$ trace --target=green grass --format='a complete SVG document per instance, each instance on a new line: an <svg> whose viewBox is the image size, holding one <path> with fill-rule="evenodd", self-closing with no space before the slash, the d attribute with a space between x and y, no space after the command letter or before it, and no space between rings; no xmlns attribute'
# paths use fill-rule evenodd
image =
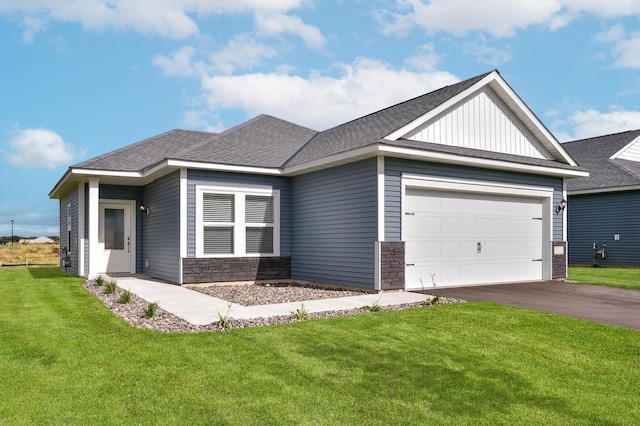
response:
<svg viewBox="0 0 640 426"><path fill-rule="evenodd" d="M586 267L568 267L568 280L577 281L583 283L625 288L640 289L640 268L598 267L600 268Z"/></svg>
<svg viewBox="0 0 640 426"><path fill-rule="evenodd" d="M323 320L312 320L267 328L235 329L225 333L167 334L135 329L114 316L102 303L83 289L81 279L66 277L54 269L0 268L0 424L191 424L301 424L306 425L365 424L370 425L409 424L524 424L565 425L640 424L640 332L633 330L487 303L448 305Z"/></svg>

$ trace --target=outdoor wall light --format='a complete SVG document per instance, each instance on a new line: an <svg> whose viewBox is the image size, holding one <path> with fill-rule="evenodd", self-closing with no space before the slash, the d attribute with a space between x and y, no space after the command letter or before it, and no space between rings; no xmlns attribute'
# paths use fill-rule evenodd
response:
<svg viewBox="0 0 640 426"><path fill-rule="evenodd" d="M555 212L559 214L560 213L565 210L567 203L568 202L564 199L562 199L560 203L555 207Z"/></svg>
<svg viewBox="0 0 640 426"><path fill-rule="evenodd" d="M141 206L139 208L141 212L147 215L149 214L149 208L143 205L139 205Z"/></svg>

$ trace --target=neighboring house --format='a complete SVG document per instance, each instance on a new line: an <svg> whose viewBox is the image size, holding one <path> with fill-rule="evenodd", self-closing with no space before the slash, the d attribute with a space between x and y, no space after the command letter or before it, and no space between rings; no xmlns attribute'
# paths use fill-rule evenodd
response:
<svg viewBox="0 0 640 426"><path fill-rule="evenodd" d="M621 265L636 266L640 265L640 189L640 130L635 130L570 142L562 144L580 165L590 171L590 176L568 181L568 227L569 263L576 265L592 264L594 260L593 243L597 244L599 249L606 244L604 259L599 256L595 259L597 265Z"/></svg>
<svg viewBox="0 0 640 426"><path fill-rule="evenodd" d="M25 243L28 244L36 245L43 244L55 244L55 242L53 239L43 236L37 238L25 240Z"/></svg>
<svg viewBox="0 0 640 426"><path fill-rule="evenodd" d="M565 196L565 179L588 176L495 70L320 132L263 114L219 134L174 130L69 167L49 196L60 200L61 247L71 263L70 271L89 278L105 273L140 273L178 284L188 283L288 279L373 289L388 288L416 288L539 280L566 276L565 213L556 209Z"/></svg>

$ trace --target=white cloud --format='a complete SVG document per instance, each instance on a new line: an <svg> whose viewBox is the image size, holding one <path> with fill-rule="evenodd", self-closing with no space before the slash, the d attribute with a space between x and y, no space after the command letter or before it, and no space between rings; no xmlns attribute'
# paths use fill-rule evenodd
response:
<svg viewBox="0 0 640 426"><path fill-rule="evenodd" d="M620 68L640 69L640 32L636 32L629 34L621 24L616 24L606 30L595 34L594 41L606 44L610 44L613 46L608 49L609 53L614 56L614 66Z"/></svg>
<svg viewBox="0 0 640 426"><path fill-rule="evenodd" d="M45 30L48 24L47 20L39 17L35 17L27 16L22 20L21 25L24 29L22 41L25 43L33 43L35 35L37 33Z"/></svg>
<svg viewBox="0 0 640 426"><path fill-rule="evenodd" d="M298 16L289 16L282 13L271 12L269 13L256 13L256 20L257 28L259 33L272 36L284 33L292 33L301 37L308 47L315 49L321 49L327 42L317 27L304 23Z"/></svg>
<svg viewBox="0 0 640 426"><path fill-rule="evenodd" d="M615 110L608 112L604 112L594 109L590 109L583 111L577 111L569 118L571 127L573 127L572 135L569 140L576 139L581 139L636 129L640 128L640 111Z"/></svg>
<svg viewBox="0 0 640 426"><path fill-rule="evenodd" d="M153 64L160 68L166 76L201 76L213 73L231 74L238 69L246 70L262 65L262 59L270 59L278 56L278 51L273 47L260 43L249 35L239 35L234 38L222 49L208 53L200 52L193 46L184 46L169 55L156 55L152 60Z"/></svg>
<svg viewBox="0 0 640 426"><path fill-rule="evenodd" d="M457 35L463 35L472 31L482 31L498 37L513 36L516 30L532 25L546 22L561 10L560 0L521 1L501 0L470 1L466 0L432 0L426 3L419 0L397 0L398 11L389 13L391 19L383 23L383 30L388 33L393 33L397 30L404 31L408 28L415 25L422 26L430 33L447 32Z"/></svg>
<svg viewBox="0 0 640 426"><path fill-rule="evenodd" d="M503 64L511 60L511 54L508 50L495 47L488 44L484 35L480 34L476 39L468 41L464 45L463 50L465 54L475 56L478 62L486 64L495 67Z"/></svg>
<svg viewBox="0 0 640 426"><path fill-rule="evenodd" d="M336 77L317 72L305 77L290 75L282 73L257 73L233 76L213 75L202 79L203 98L207 105L209 111L214 112L226 109L242 110L252 116L264 113L273 115L317 130L321 130L341 123L458 81L456 77L449 73L440 71L412 71L394 68L388 64L377 60L361 58L352 63L336 65L340 74Z"/></svg>
<svg viewBox="0 0 640 426"><path fill-rule="evenodd" d="M88 29L100 31L110 28L139 32L145 34L154 34L170 38L182 38L198 34L199 29L192 15L203 16L214 14L249 12L259 13L270 12L282 13L302 6L305 0L172 0L160 1L138 0L3 0L0 4L0 13L17 13L36 19L48 19L57 21L78 23ZM34 33L32 28L26 27L26 38L32 37Z"/></svg>
<svg viewBox="0 0 640 426"><path fill-rule="evenodd" d="M46 129L35 129L15 129L12 136L6 145L7 151L5 157L11 163L18 166L33 168L48 168L53 169L63 165L69 165L75 158L73 147L64 141L56 132Z"/></svg>
<svg viewBox="0 0 640 426"><path fill-rule="evenodd" d="M474 1L462 0L396 0L396 10L378 11L383 31L388 34L400 34L415 26L420 26L430 33L445 32L460 36L470 32L479 31L498 37L509 37L514 35L516 31L534 25L542 25L552 30L560 28L584 14L588 14L603 18L640 15L640 0L619 0L606 2L601 0L545 0L529 1L495 0Z"/></svg>

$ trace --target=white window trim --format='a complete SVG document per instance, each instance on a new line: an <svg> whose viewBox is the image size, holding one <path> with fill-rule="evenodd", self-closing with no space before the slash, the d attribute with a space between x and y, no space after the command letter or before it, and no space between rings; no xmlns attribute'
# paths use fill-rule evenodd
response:
<svg viewBox="0 0 640 426"><path fill-rule="evenodd" d="M220 186L210 186L198 185L196 188L196 257L201 258L224 258L247 257L271 257L280 255L280 190L269 187L250 186L244 187ZM203 215L203 193L208 193L229 194L234 195L235 209L236 215L234 225L234 254L204 254L204 234L203 230L204 226ZM260 224L245 223L245 197L248 195L265 196L270 196L274 197L273 253L246 253L246 227L260 227Z"/></svg>

